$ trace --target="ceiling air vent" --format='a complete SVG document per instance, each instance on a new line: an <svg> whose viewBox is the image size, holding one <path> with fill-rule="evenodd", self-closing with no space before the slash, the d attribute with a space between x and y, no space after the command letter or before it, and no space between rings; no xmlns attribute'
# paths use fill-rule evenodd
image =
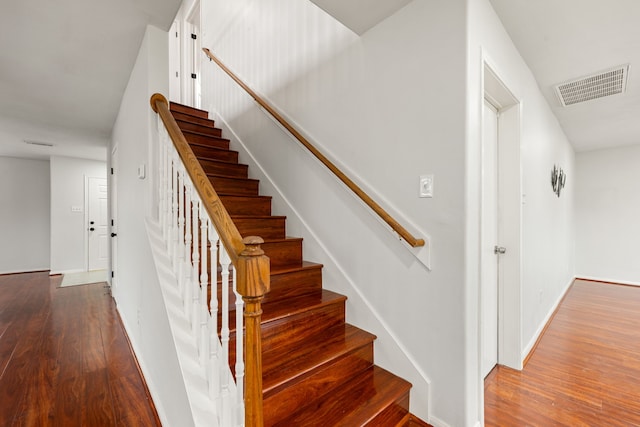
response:
<svg viewBox="0 0 640 427"><path fill-rule="evenodd" d="M561 103L565 107L571 105L608 96L625 93L629 68L629 63L592 75L573 80L557 85L555 89Z"/></svg>

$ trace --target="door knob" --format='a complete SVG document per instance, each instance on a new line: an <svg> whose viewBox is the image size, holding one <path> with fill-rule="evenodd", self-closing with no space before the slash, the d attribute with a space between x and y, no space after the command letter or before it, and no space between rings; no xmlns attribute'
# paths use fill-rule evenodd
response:
<svg viewBox="0 0 640 427"><path fill-rule="evenodd" d="M494 254L504 254L506 253L506 249L505 247L501 247L496 245L494 248Z"/></svg>
<svg viewBox="0 0 640 427"><path fill-rule="evenodd" d="M112 231L111 236L112 237L116 237L117 235L117 233L113 233Z"/></svg>
<svg viewBox="0 0 640 427"><path fill-rule="evenodd" d="M93 227L89 228L89 231L94 231L95 229L96 228Z"/></svg>

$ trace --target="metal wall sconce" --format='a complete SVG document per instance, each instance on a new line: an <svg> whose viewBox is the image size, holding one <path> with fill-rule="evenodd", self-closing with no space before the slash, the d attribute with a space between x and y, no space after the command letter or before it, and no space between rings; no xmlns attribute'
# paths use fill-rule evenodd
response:
<svg viewBox="0 0 640 427"><path fill-rule="evenodd" d="M560 193L562 188L564 188L566 180L566 176L562 168L559 168L554 164L551 174L551 181L553 192L560 198Z"/></svg>

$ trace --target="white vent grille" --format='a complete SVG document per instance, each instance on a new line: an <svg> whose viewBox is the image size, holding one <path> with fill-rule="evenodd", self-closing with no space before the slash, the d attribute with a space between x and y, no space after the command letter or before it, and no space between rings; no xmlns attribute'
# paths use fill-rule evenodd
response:
<svg viewBox="0 0 640 427"><path fill-rule="evenodd" d="M615 68L592 75L560 84L555 89L560 101L564 107L571 105L612 95L621 94L625 92L629 68L629 63Z"/></svg>

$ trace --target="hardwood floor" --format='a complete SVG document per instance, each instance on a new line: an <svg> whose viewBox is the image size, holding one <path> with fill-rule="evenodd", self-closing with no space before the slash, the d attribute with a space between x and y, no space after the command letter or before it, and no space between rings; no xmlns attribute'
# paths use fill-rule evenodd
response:
<svg viewBox="0 0 640 427"><path fill-rule="evenodd" d="M640 288L580 280L576 280L539 343L537 348L522 372L499 366L485 379L485 426L640 426Z"/></svg>
<svg viewBox="0 0 640 427"><path fill-rule="evenodd" d="M127 341L112 299L104 284L98 284L57 288L62 276L49 277L48 272L0 275L0 426L93 426L160 426L156 413Z"/></svg>

